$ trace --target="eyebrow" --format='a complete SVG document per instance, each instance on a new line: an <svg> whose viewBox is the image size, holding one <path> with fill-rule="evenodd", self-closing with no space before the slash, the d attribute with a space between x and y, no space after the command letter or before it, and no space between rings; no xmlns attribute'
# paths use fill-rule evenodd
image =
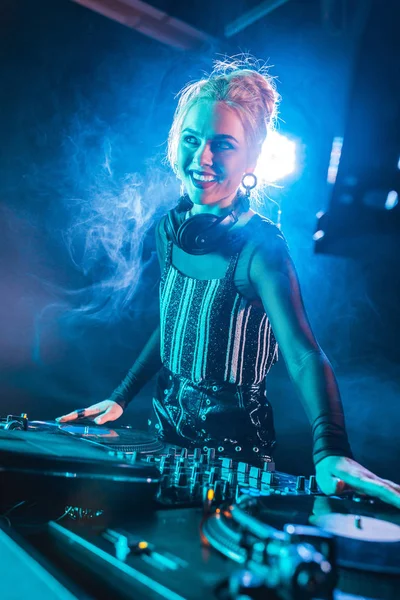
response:
<svg viewBox="0 0 400 600"><path fill-rule="evenodd" d="M213 137L216 139L226 138L234 140L235 142L239 144L238 140L233 136L228 134L217 134ZM181 132L188 132L192 133L196 135L201 135L195 130L190 128L186 128Z"/></svg>

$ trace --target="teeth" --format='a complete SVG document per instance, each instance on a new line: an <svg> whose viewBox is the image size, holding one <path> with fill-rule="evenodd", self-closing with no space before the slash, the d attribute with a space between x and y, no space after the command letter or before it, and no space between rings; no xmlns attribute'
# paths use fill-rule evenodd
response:
<svg viewBox="0 0 400 600"><path fill-rule="evenodd" d="M192 172L192 175L194 179L199 181L208 182L216 181L217 179L216 177L212 176L208 176L197 174L199 173Z"/></svg>

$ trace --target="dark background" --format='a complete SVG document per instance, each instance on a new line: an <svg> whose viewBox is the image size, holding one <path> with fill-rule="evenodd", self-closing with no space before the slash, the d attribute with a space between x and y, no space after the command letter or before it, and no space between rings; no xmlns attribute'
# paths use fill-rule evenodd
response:
<svg viewBox="0 0 400 600"><path fill-rule="evenodd" d="M281 203L283 228L296 262L311 323L338 376L353 450L358 460L383 476L398 479L400 364L398 271L381 267L386 255L376 261L365 251L365 261L315 254L313 239L317 211L326 208L332 191L325 180L333 137L343 134L366 2L346 1L346 18L322 19L320 1L290 1L229 40L223 39L223 26L258 2L177 2L152 3L215 37L216 42L198 50L181 52L67 0L1 1L0 58L1 69L0 114L1 148L0 207L0 370L0 414L27 412L31 419L47 420L107 397L127 371L154 327L158 305L157 290L158 268L150 229L156 215L175 202L179 189L161 160L175 105L174 96L184 84L210 69L217 53L248 51L271 65L281 97L279 131L297 142L298 162L296 172L268 192ZM268 379L269 397L274 406L279 440L278 468L296 473L312 471L310 429L281 359ZM143 271L136 260L134 271L139 283L125 311L104 281L111 281L126 257L143 255ZM149 416L154 382L150 382L125 413L121 421L143 429ZM131 222L141 225L134 246L117 253L100 237L132 233ZM133 220L128 213L134 197Z"/></svg>

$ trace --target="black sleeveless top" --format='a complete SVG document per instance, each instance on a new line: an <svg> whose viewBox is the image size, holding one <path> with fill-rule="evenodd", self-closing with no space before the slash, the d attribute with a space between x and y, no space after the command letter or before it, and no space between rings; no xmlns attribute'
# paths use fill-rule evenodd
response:
<svg viewBox="0 0 400 600"><path fill-rule="evenodd" d="M160 342L161 362L174 374L180 375L196 383L209 380L232 383L239 385L260 384L278 357L278 347L267 315L261 303L243 296L235 286L234 276L243 243L232 254L224 277L220 279L197 279L186 276L172 265L172 242L168 241L165 262L160 284ZM266 226L277 227L265 219Z"/></svg>

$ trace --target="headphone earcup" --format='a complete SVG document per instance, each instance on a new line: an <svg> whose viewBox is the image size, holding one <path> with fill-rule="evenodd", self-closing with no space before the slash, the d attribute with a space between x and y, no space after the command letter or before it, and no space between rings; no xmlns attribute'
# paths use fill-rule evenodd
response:
<svg viewBox="0 0 400 600"><path fill-rule="evenodd" d="M164 223L164 228L167 238L184 251L189 254L198 255L206 254L214 250L217 245L229 231L233 225L237 220L239 214L236 209L224 217L217 217L211 214L196 215L187 220L182 220L182 213L186 213L194 205L187 196L183 196L176 207L168 211ZM245 198L241 200L247 200L248 205L248 199ZM231 218L233 214L235 221Z"/></svg>
<svg viewBox="0 0 400 600"><path fill-rule="evenodd" d="M219 218L213 215L208 215L195 216L181 224L176 234L179 247L189 254L196 255L200 255L205 254L213 250L215 246L215 237L218 237L218 226Z"/></svg>

